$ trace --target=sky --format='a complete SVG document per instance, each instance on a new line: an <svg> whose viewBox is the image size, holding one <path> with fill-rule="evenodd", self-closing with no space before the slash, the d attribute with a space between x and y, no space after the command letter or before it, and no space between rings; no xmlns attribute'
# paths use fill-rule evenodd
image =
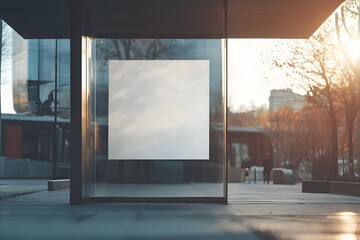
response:
<svg viewBox="0 0 360 240"><path fill-rule="evenodd" d="M5 58L7 59L3 59L2 64L3 64L2 68L1 77L1 112L4 113L15 113L15 111L13 105L13 99L12 95L13 91L12 88L12 84L11 77L12 79L11 70L11 65L10 58Z"/></svg>
<svg viewBox="0 0 360 240"><path fill-rule="evenodd" d="M230 109L233 111L237 111L241 108L244 110L265 105L268 106L269 102L270 91L273 89L282 89L291 88L295 92L299 92L299 90L295 89L291 81L281 69L277 69L272 66L271 61L272 57L278 54L282 55L287 54L287 47L290 40L276 39L229 39L228 44L228 98Z"/></svg>

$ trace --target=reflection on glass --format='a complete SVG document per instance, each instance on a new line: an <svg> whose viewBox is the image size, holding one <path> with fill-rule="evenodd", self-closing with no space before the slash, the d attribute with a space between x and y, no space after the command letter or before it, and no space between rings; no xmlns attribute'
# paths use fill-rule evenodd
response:
<svg viewBox="0 0 360 240"><path fill-rule="evenodd" d="M94 39L92 43L92 59L89 63L92 74L91 79L92 104L94 128L94 174L92 196L109 197L224 197L224 168L225 164L224 153L224 125L225 99L223 95L223 43L221 39ZM135 140L137 145L136 151L141 152L146 145L150 145L157 141L157 155L152 156L147 150L138 155L121 155L122 161L109 161L112 157L112 151L121 150L121 146L131 146ZM113 133L113 127L109 128L113 120L119 123L117 131L122 133L113 145L108 141ZM122 66L117 66L116 74L111 70L113 62L122 62ZM153 127L158 125L157 131L144 127L143 119ZM178 80L162 76L171 76L184 77L192 81ZM116 102L109 99L109 93L115 89ZM116 118L112 119L109 113L115 105ZM172 137L168 128L179 134L177 138ZM116 79L117 86L113 87L109 82ZM185 115L181 113L190 109L191 113ZM202 77L198 81L194 80L198 74ZM175 92L185 92L174 97ZM193 153L198 150L198 157ZM134 64L128 72L130 64ZM168 160L176 157L176 161ZM164 103L175 106L166 106Z"/></svg>
<svg viewBox="0 0 360 240"><path fill-rule="evenodd" d="M5 24L6 30L2 40L6 42L7 51L2 60L2 69L1 100L2 126L3 132L1 142L1 153L3 161L13 161L7 166L13 166L13 170L9 167L4 172L6 177L14 178L49 177L69 177L70 127L69 119L70 107L69 93L70 89L70 41L65 39L25 39L9 26ZM17 158L16 164L12 159ZM58 169L56 174L54 169Z"/></svg>
<svg viewBox="0 0 360 240"><path fill-rule="evenodd" d="M56 107L58 115L65 118L69 118L70 101L69 100L70 68L70 45L69 40L61 39L62 40L54 39L23 39L20 35L13 31L12 34L12 54L11 58L12 64L12 76L14 104L14 108L17 114L23 114L39 116L54 116ZM55 107L55 98L58 100Z"/></svg>

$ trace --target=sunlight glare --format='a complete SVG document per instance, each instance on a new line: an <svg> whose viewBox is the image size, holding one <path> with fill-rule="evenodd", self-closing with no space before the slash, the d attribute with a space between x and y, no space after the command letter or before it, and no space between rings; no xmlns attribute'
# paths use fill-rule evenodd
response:
<svg viewBox="0 0 360 240"><path fill-rule="evenodd" d="M338 235L336 239L339 240L357 240L357 238L355 234L341 234L339 235Z"/></svg>
<svg viewBox="0 0 360 240"><path fill-rule="evenodd" d="M242 107L249 109L262 106L268 106L269 102L270 91L273 89L283 89L290 88L294 90L295 93L300 91L294 87L291 81L283 70L279 68L274 68L272 61L276 55L277 56L286 57L289 53L290 46L294 40L284 39L230 39L228 43L229 44L228 57L229 85L229 105L232 110L237 111Z"/></svg>
<svg viewBox="0 0 360 240"><path fill-rule="evenodd" d="M353 235L356 233L357 229L357 220L358 216L356 213L352 212L339 212L334 215L330 216L328 216L329 219L333 219L339 221L339 228L343 234L338 235L337 239L342 240L351 240L356 239L356 235Z"/></svg>
<svg viewBox="0 0 360 240"><path fill-rule="evenodd" d="M352 212L340 212L336 213L336 216L339 216L340 219L345 220L353 219L356 215L356 213Z"/></svg>
<svg viewBox="0 0 360 240"><path fill-rule="evenodd" d="M349 57L352 62L355 63L358 61L359 61L360 55L360 39L354 39L347 37L348 38L343 38L344 45L346 53Z"/></svg>

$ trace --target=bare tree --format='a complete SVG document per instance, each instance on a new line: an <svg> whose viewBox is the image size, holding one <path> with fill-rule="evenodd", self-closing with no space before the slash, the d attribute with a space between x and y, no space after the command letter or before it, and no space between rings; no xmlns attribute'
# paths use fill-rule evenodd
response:
<svg viewBox="0 0 360 240"><path fill-rule="evenodd" d="M1 104L2 103L1 98L1 84L3 83L4 79L2 78L2 74L4 70L4 66L5 67L3 63L6 58L8 58L11 51L10 44L10 29L8 25L3 21L0 18L0 43L1 41L0 48L0 137L1 135L1 124L2 126L1 115L2 111ZM1 145L0 147L0 153L1 151Z"/></svg>
<svg viewBox="0 0 360 240"><path fill-rule="evenodd" d="M296 116L296 114L291 107L283 107L274 112L270 112L269 122L270 124L271 134L270 134L275 152L275 165L279 166L287 161L293 161L294 131L294 123Z"/></svg>
<svg viewBox="0 0 360 240"><path fill-rule="evenodd" d="M327 177L334 178L338 175L338 134L337 129L338 125L337 118L337 107L338 109L337 98L338 84L340 80L338 75L339 69L336 59L336 48L331 37L332 31L327 25L324 28L316 33L308 40L302 44L297 43L296 45L291 47L291 56L282 62L274 61L274 64L288 70L291 77L296 81L300 82L302 87L308 92L307 96L307 100L312 104L314 108L321 109L327 112L331 135L330 136L329 172Z"/></svg>
<svg viewBox="0 0 360 240"><path fill-rule="evenodd" d="M290 70L292 78L302 83L302 87L308 92L308 101L313 104L313 108L324 109L327 113L331 132L329 144L330 154L330 162L329 177L332 178L336 177L338 173L338 150L339 146L338 131L338 126L345 124L341 129L342 135L347 137L347 145L341 140L342 152L347 151L350 165L349 172L349 176L354 176L354 128L357 115L360 110L360 0L350 0L340 8L339 12L335 13L335 21L330 21L325 25L303 45L298 44L292 48L292 56L283 62L274 61L274 65L289 69Z"/></svg>
<svg viewBox="0 0 360 240"><path fill-rule="evenodd" d="M10 56L11 52L11 48L10 43L11 45L11 40L10 38L11 32L10 28L5 22L0 19L1 30L0 34L1 48L1 53L0 60L4 61L6 59ZM4 71L4 65L0 64L1 66L1 72Z"/></svg>
<svg viewBox="0 0 360 240"><path fill-rule="evenodd" d="M360 110L360 0L352 0L345 3L335 15L335 25L336 33L345 61L343 62L340 74L343 75L340 90L339 98L342 102L344 112L347 131L348 144L349 174L352 178L354 175L354 128L356 116Z"/></svg>

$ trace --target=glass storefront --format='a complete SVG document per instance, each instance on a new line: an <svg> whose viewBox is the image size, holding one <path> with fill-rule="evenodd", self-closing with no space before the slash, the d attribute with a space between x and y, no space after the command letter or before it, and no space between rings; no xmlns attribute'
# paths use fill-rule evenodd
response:
<svg viewBox="0 0 360 240"><path fill-rule="evenodd" d="M225 112L224 43L223 39L91 39L87 45L88 58L86 62L89 66L87 70L89 81L91 100L92 143L93 149L91 160L91 197L97 198L225 198L226 192L224 146Z"/></svg>
<svg viewBox="0 0 360 240"><path fill-rule="evenodd" d="M72 186L78 185L71 194L100 201L114 198L120 201L130 199L171 201L227 202L225 146L226 111L225 43L220 34L212 34L210 38L205 34L208 25L203 21L196 29L190 23L183 37L198 36L191 33L199 33L198 37L183 39L170 34L161 40L161 34L138 35L141 38L95 38L100 33L92 34L93 28L87 28L87 15L84 20L84 28L70 39L48 39L36 38L36 33L23 29L18 33L14 30L10 31L10 57L4 61L10 66L6 74L2 71L3 80L7 73L12 92L1 95L3 103L12 99L10 111L2 107L1 136L1 153L6 162L26 163L33 172L9 177L71 178ZM77 85L79 76L71 72L76 61L72 48L82 53L81 64L81 77L81 84ZM206 7L204 14L213 14L212 9L216 9L218 18L223 15L220 1ZM76 122L70 123L71 108L80 103L82 107L74 110ZM80 49L71 44L80 35L83 39ZM82 137L70 140L75 134L70 129L81 132ZM71 157L74 175L69 174ZM81 147L69 149L77 141ZM187 10L181 8L179 12L187 16ZM91 15L91 23L98 15ZM6 174L14 174L7 167Z"/></svg>
<svg viewBox="0 0 360 240"><path fill-rule="evenodd" d="M25 39L3 21L2 26L1 92L1 154L0 163L3 169L0 177L7 178L69 178L70 156L70 101L69 97L70 85L70 41L66 39Z"/></svg>
<svg viewBox="0 0 360 240"><path fill-rule="evenodd" d="M269 4L265 1L187 0L136 0L109 1L85 0L34 2L19 0L17 4L3 4L0 15L16 32L10 36L10 57L5 59L4 32L2 28L1 63L1 167L9 163L26 163L29 170L38 163L45 168L43 177L71 177L70 200L71 204L80 204L89 200L174 201L227 202L226 128L227 84L226 38L307 38L315 31L325 18L338 7L339 2L327 3L315 8L311 2L295 1L291 3ZM229 141L231 155L229 167L241 166L242 154L251 153L252 148L243 141ZM6 78L11 80L11 91L4 90ZM5 110L3 102L11 102L10 107ZM310 17L305 20L298 17L305 14ZM285 20L290 26L284 27ZM276 17L277 21L267 21ZM60 167L65 170L60 175ZM29 174L22 177L35 177ZM11 70L4 71L5 66Z"/></svg>

